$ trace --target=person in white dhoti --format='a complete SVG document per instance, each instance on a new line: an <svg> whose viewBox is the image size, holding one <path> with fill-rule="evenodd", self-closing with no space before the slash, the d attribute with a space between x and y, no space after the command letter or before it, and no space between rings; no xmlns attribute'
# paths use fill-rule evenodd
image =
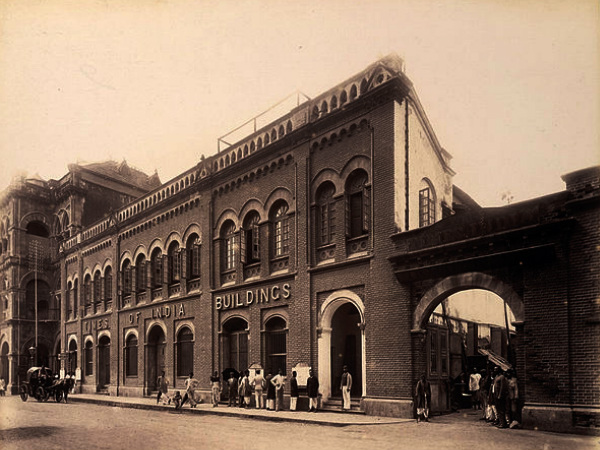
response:
<svg viewBox="0 0 600 450"><path fill-rule="evenodd" d="M343 366L343 375L342 373L340 388L342 392L343 401L342 408L343 411L349 411L351 408L351 395L350 395L352 384L352 377L348 370L347 366Z"/></svg>

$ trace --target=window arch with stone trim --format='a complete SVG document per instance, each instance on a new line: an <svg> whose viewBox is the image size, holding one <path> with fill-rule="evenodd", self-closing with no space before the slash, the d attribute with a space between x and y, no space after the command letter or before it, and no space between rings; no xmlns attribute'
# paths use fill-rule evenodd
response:
<svg viewBox="0 0 600 450"><path fill-rule="evenodd" d="M186 277L189 279L198 279L201 275L201 245L200 238L197 233L192 233L188 238L186 242L185 255L185 265Z"/></svg>
<svg viewBox="0 0 600 450"><path fill-rule="evenodd" d="M128 258L123 261L121 273L122 281L121 285L122 287L123 296L130 296L132 292L132 268L130 260Z"/></svg>
<svg viewBox="0 0 600 450"><path fill-rule="evenodd" d="M174 241L169 245L167 254L168 274L168 278L169 284L174 284L179 282L181 278L181 255L179 243L180 242Z"/></svg>
<svg viewBox="0 0 600 450"><path fill-rule="evenodd" d="M94 353L93 342L90 338L85 341L84 352L84 363L85 371L84 375L89 376L93 375L93 355Z"/></svg>
<svg viewBox="0 0 600 450"><path fill-rule="evenodd" d="M158 288L162 286L163 282L163 254L161 248L155 248L151 254L151 286L154 288Z"/></svg>
<svg viewBox="0 0 600 450"><path fill-rule="evenodd" d="M73 286L72 281L68 281L67 284L66 297L67 315L67 319L69 319L73 318L73 305L72 301L73 297Z"/></svg>
<svg viewBox="0 0 600 450"><path fill-rule="evenodd" d="M419 227L431 225L436 222L436 194L432 183L427 178L423 178L420 183L419 192Z"/></svg>
<svg viewBox="0 0 600 450"><path fill-rule="evenodd" d="M244 264L252 264L260 262L261 256L260 224L260 217L257 211L250 211L244 219L243 226L240 232L240 255Z"/></svg>
<svg viewBox="0 0 600 450"><path fill-rule="evenodd" d="M112 268L109 264L104 270L104 300L108 301L111 300L113 295L112 291L113 287L113 281Z"/></svg>
<svg viewBox="0 0 600 450"><path fill-rule="evenodd" d="M236 266L236 228L234 222L231 220L227 220L222 225L220 234L222 242L222 270L227 271L234 270Z"/></svg>
<svg viewBox="0 0 600 450"><path fill-rule="evenodd" d="M264 364L265 369L270 370L274 373L281 368L283 375L285 375L287 370L287 336L288 332L286 320L280 316L274 316L266 320L264 332Z"/></svg>
<svg viewBox="0 0 600 450"><path fill-rule="evenodd" d="M346 237L352 239L368 234L370 226L370 187L368 184L368 175L363 169L357 169L350 174L346 182L345 201L345 213Z"/></svg>
<svg viewBox="0 0 600 450"><path fill-rule="evenodd" d="M192 330L189 327L185 326L178 331L177 336L176 351L177 355L176 356L177 376L186 376L193 371L194 351L194 335Z"/></svg>
<svg viewBox="0 0 600 450"><path fill-rule="evenodd" d="M84 278L83 291L83 296L84 304L86 309L86 313L88 313L92 302L92 281L90 273L86 274Z"/></svg>
<svg viewBox="0 0 600 450"><path fill-rule="evenodd" d="M290 226L289 223L289 207L286 201L282 200L278 200L273 206L270 213L271 231L271 239L272 257L275 258L281 257L289 255Z"/></svg>
<svg viewBox="0 0 600 450"><path fill-rule="evenodd" d="M93 281L93 302L97 304L100 300L101 302L102 285L101 274L100 270L96 270L94 274Z"/></svg>
<svg viewBox="0 0 600 450"><path fill-rule="evenodd" d="M316 210L317 225L316 229L317 233L317 246L322 246L332 244L336 231L335 227L336 215L336 203L334 198L335 192L335 187L332 182L327 181L322 183L317 190L316 196L317 212Z"/></svg>
<svg viewBox="0 0 600 450"><path fill-rule="evenodd" d="M126 377L138 377L138 336L134 333L132 333L127 336L126 341L124 352L125 372Z"/></svg>
<svg viewBox="0 0 600 450"><path fill-rule="evenodd" d="M137 257L135 265L136 289L137 292L142 292L146 290L148 284L147 265L146 256L141 252Z"/></svg>

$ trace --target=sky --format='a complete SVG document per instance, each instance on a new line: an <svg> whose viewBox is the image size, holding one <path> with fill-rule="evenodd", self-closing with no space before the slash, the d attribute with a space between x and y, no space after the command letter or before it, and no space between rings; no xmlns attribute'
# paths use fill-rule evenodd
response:
<svg viewBox="0 0 600 450"><path fill-rule="evenodd" d="M600 163L600 12L597 0L348 0L288 1L266 0L2 0L0 10L0 190L15 176L39 174L44 180L65 175L68 164L122 159L151 175L156 169L164 183L216 151L218 138L297 90L312 98L354 74L385 55L396 52L403 60L441 145L453 155L454 182L484 206L502 205L502 194L509 191L515 202L565 189L560 175Z"/></svg>
<svg viewBox="0 0 600 450"><path fill-rule="evenodd" d="M479 289L471 289L449 296L447 300L447 315L481 323L492 324L504 327L506 323L504 312L504 300L493 292ZM516 320L513 313L508 305L506 311L510 329L515 329L512 323ZM443 314L443 309L441 303L436 307L435 312L439 314Z"/></svg>

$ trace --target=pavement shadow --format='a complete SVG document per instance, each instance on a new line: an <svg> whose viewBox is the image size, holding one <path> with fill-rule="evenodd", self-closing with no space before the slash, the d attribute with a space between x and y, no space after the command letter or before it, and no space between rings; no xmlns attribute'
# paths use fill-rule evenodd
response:
<svg viewBox="0 0 600 450"><path fill-rule="evenodd" d="M29 427L20 427L0 430L0 442L7 442L46 437L50 436L59 432L63 428L52 426L33 426Z"/></svg>

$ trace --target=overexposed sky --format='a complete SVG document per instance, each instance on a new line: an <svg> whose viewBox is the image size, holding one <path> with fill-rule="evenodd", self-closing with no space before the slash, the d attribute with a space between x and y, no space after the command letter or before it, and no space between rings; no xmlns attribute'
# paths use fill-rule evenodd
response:
<svg viewBox="0 0 600 450"><path fill-rule="evenodd" d="M454 156L455 182L485 206L502 204L501 193L509 190L517 201L560 190L564 187L560 174L600 163L600 14L597 0L324 0L313 1L149 0L1 0L0 13L0 190L21 171L51 179L63 176L69 163L121 159L151 174L156 169L164 182L217 151L217 138L298 89L312 97L352 75L391 51L401 56L442 145Z"/></svg>

